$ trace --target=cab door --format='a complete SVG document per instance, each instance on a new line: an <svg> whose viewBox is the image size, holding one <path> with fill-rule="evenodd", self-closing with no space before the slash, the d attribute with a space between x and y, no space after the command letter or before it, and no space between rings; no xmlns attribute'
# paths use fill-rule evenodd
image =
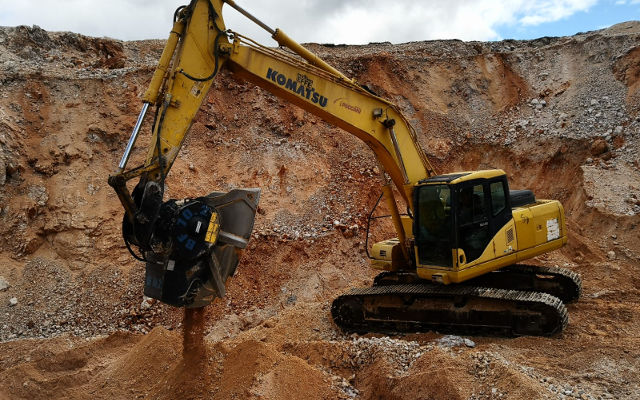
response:
<svg viewBox="0 0 640 400"><path fill-rule="evenodd" d="M468 264L478 259L491 240L490 229L490 194L485 180L475 180L461 184L456 193L456 203L457 241L458 247L464 251L464 260L460 260L461 263Z"/></svg>
<svg viewBox="0 0 640 400"><path fill-rule="evenodd" d="M414 192L415 213L413 231L416 245L418 265L440 268L452 268L453 264L452 253L452 228L451 205L451 192L448 184L432 184L417 187Z"/></svg>

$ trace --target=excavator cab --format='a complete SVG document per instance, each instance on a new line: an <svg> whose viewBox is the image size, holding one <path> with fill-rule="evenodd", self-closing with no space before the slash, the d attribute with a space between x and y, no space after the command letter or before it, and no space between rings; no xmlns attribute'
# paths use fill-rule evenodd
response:
<svg viewBox="0 0 640 400"><path fill-rule="evenodd" d="M436 176L422 181L414 191L414 201L416 213L414 232L418 265L449 269L474 262L482 255L496 233L510 220L509 191L506 177L502 171L491 171L467 172Z"/></svg>
<svg viewBox="0 0 640 400"><path fill-rule="evenodd" d="M413 228L417 273L421 278L443 283L458 283L547 251L551 248L557 248L566 242L563 212L555 201L537 200L529 190L510 190L505 173L500 169L439 175L422 180L414 189L413 198L415 213Z"/></svg>
<svg viewBox="0 0 640 400"><path fill-rule="evenodd" d="M455 282L450 274L433 273L433 270L458 270L476 264L483 255L497 232L501 230L511 218L508 194L509 190L506 175L499 170L466 172L435 176L421 181L414 191L415 218L414 231L416 259L418 267L430 271L430 279L446 283Z"/></svg>

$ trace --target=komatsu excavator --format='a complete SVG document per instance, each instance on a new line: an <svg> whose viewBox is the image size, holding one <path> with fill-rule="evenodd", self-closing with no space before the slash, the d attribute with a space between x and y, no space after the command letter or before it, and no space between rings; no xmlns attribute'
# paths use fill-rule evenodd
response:
<svg viewBox="0 0 640 400"><path fill-rule="evenodd" d="M194 0L176 10L172 30L143 101L143 106L117 170L109 179L124 208L123 239L133 255L146 263L144 294L177 307L202 307L225 294L225 282L235 273L240 254L250 238L260 194L259 189L238 189L193 198L164 200L164 183L196 114L221 68L227 68L237 79L249 81L358 137L373 151L381 167L382 190L398 237L377 243L368 251L372 267L381 270L372 287L353 289L333 301L331 311L334 322L344 331L393 333L432 330L478 334L519 335L552 335L562 331L568 320L565 303L578 299L582 288L579 275L565 269L522 265L521 261L560 248L568 241L563 208L558 201L536 199L530 191L512 191L502 169L436 174L420 146L415 131L396 106L346 76L277 29L272 29L231 0ZM226 28L221 14L224 2L269 32L280 47L271 49ZM127 163L148 110L155 109L150 147L143 165L127 169ZM400 213L396 197L406 206L407 214ZM126 182L139 177L131 192Z"/></svg>

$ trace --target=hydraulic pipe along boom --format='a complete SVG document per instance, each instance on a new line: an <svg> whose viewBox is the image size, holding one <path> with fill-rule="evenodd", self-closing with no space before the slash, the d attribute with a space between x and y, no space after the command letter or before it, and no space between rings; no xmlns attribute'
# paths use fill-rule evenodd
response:
<svg viewBox="0 0 640 400"><path fill-rule="evenodd" d="M148 110L149 103L144 101L142 109L139 115L124 153L119 164L118 169L118 173L122 172L125 168L129 158L134 145L136 141L143 121L145 117Z"/></svg>

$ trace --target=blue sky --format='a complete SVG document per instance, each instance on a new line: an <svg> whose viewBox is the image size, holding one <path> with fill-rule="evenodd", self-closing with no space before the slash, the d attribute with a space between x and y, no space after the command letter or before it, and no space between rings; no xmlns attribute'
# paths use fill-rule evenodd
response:
<svg viewBox="0 0 640 400"><path fill-rule="evenodd" d="M569 36L577 33L601 29L622 22L632 20L640 20L640 1L633 2L629 1L621 2L617 2L613 0L600 1L586 11L577 12L566 18L555 21L533 26L533 25L525 26L521 24L499 26L497 29L499 36L504 39L532 39L547 36Z"/></svg>
<svg viewBox="0 0 640 400"><path fill-rule="evenodd" d="M393 0L251 0L235 1L272 27L278 27L300 42L363 44L374 42L389 41L393 43L439 39L486 40L515 39L530 39L545 36L562 36L598 29L628 20L640 20L640 0ZM0 26L37 25L51 31L70 31L93 36L105 36L124 40L166 38L171 25L171 19L174 9L188 0L112 0L108 1L82 0L0 0ZM274 45L268 35L225 5L224 17L228 27L268 45Z"/></svg>

